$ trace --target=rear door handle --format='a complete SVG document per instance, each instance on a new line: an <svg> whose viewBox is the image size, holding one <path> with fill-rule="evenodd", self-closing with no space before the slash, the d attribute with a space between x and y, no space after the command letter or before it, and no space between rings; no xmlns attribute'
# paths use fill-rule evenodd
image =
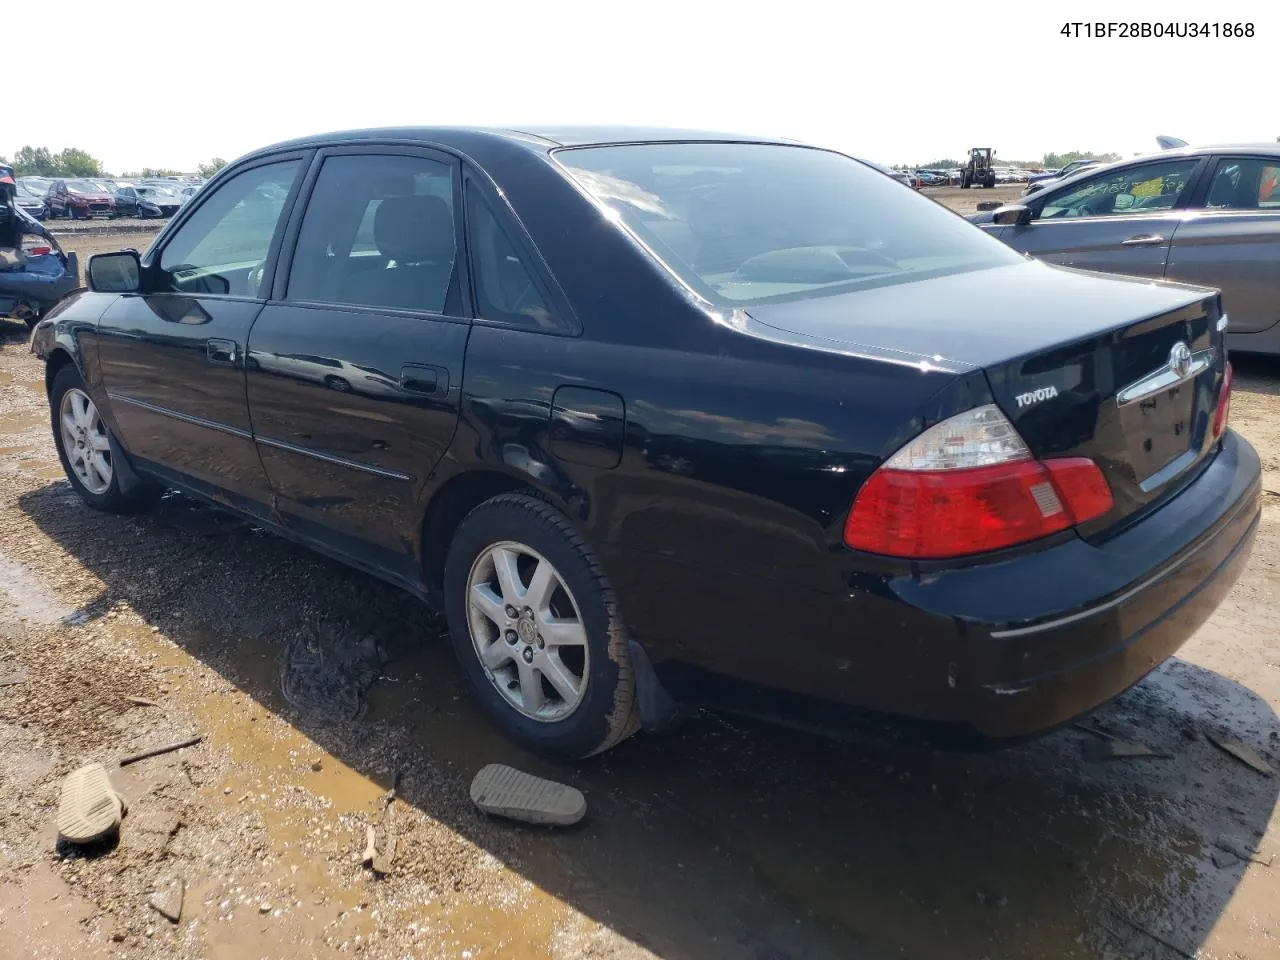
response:
<svg viewBox="0 0 1280 960"><path fill-rule="evenodd" d="M407 392L417 393L427 396L438 396L447 395L449 388L449 375L447 369L430 365L408 364L402 367L400 378L400 387Z"/></svg>
<svg viewBox="0 0 1280 960"><path fill-rule="evenodd" d="M220 339L208 339L207 344L207 359L211 362L232 365L236 365L238 349L235 341Z"/></svg>
<svg viewBox="0 0 1280 960"><path fill-rule="evenodd" d="M1160 235L1143 234L1131 237L1122 241L1122 245L1133 246L1155 246L1165 243L1165 238Z"/></svg>

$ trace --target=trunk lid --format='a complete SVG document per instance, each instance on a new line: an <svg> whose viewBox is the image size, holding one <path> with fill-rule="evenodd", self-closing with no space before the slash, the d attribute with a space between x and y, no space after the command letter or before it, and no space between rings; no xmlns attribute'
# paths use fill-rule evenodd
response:
<svg viewBox="0 0 1280 960"><path fill-rule="evenodd" d="M903 283L808 301L749 306L746 311L756 321L820 345L851 347L956 370L982 368L995 401L1037 457L1087 456L1101 466L1116 500L1112 512L1080 528L1086 538L1119 528L1188 482L1213 446L1212 425L1225 364L1218 294L1207 289L1073 271L1031 261L1013 266Z"/></svg>

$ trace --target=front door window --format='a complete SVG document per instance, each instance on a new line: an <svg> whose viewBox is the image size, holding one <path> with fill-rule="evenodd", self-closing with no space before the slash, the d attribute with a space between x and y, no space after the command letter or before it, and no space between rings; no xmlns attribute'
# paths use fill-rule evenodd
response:
<svg viewBox="0 0 1280 960"><path fill-rule="evenodd" d="M1187 185L1199 162L1198 157L1180 160L1158 161L1101 173L1073 187L1046 197L1038 217L1042 220L1087 217L1099 217L1156 213L1172 209L1185 192Z"/></svg>
<svg viewBox="0 0 1280 960"><path fill-rule="evenodd" d="M223 295L255 298L267 295L262 285L267 258L289 194L301 162L296 159L254 167L225 181L199 206L166 245L160 255L159 274L150 287L155 292Z"/></svg>

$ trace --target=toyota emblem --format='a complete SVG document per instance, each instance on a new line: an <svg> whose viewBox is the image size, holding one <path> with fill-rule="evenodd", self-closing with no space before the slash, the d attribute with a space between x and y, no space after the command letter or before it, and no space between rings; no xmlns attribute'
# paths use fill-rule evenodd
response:
<svg viewBox="0 0 1280 960"><path fill-rule="evenodd" d="M1185 377L1189 372L1192 362L1192 354L1188 345L1184 342L1178 342L1171 349L1168 362L1170 370L1180 378Z"/></svg>

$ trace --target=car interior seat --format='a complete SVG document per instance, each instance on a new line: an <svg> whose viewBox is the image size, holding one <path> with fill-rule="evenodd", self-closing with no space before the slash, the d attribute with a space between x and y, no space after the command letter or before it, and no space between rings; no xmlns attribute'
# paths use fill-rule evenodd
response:
<svg viewBox="0 0 1280 960"><path fill-rule="evenodd" d="M454 268L456 243L452 213L447 203L439 197L428 195L409 195L385 198L375 210L373 228L374 242L380 255L386 259L385 269L360 273L351 278L346 299L371 305L436 312L443 311Z"/></svg>
<svg viewBox="0 0 1280 960"><path fill-rule="evenodd" d="M1206 201L1206 207L1234 207L1238 198L1239 185L1244 178L1238 172L1233 176L1228 173L1219 173L1212 182Z"/></svg>

